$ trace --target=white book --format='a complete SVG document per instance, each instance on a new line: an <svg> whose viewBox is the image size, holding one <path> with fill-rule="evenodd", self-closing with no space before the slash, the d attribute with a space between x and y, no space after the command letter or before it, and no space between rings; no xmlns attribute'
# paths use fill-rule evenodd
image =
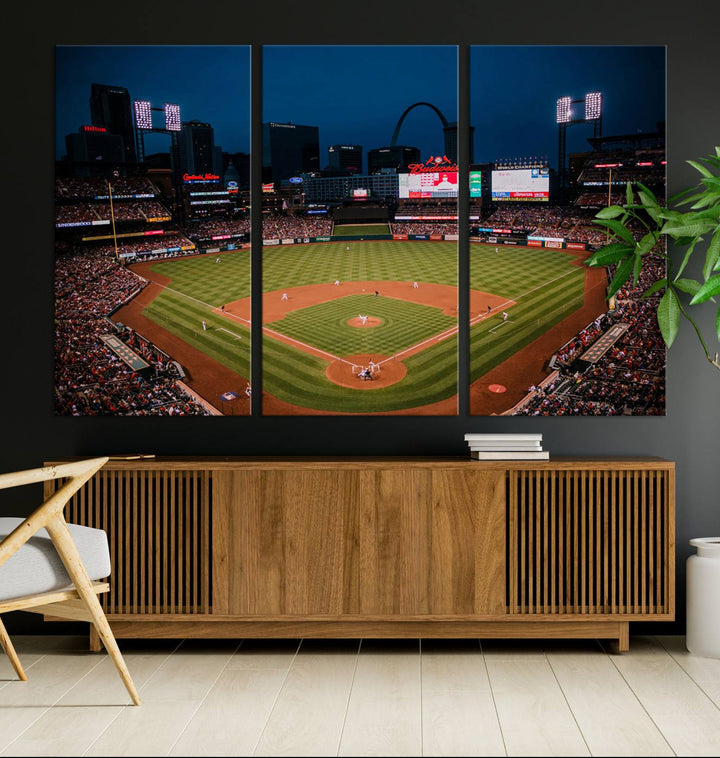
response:
<svg viewBox="0 0 720 758"><path fill-rule="evenodd" d="M488 441L492 440L497 441L542 441L542 433L514 434L494 434L472 433L468 433L463 436L466 441Z"/></svg>
<svg viewBox="0 0 720 758"><path fill-rule="evenodd" d="M518 451L471 451L471 458L481 460L549 460L549 451L528 452Z"/></svg>
<svg viewBox="0 0 720 758"><path fill-rule="evenodd" d="M537 452L542 451L541 445L535 443L524 445L526 444L505 443L505 444L470 445L469 448L472 451L507 451L530 452Z"/></svg>

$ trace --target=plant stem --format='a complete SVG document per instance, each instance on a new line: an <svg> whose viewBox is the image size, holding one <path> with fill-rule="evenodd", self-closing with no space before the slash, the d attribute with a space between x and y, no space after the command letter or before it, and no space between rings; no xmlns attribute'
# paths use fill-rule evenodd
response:
<svg viewBox="0 0 720 758"><path fill-rule="evenodd" d="M681 312L686 319L690 322L694 329L705 353L707 360L716 368L720 371L720 363L718 360L718 354L713 358L707 346L700 330L693 318L688 313L685 309L679 297L677 299Z"/></svg>

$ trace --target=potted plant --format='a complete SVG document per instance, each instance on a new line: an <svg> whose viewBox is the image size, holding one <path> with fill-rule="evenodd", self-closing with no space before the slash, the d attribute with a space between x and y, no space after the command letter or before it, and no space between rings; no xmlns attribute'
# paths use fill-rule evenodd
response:
<svg viewBox="0 0 720 758"><path fill-rule="evenodd" d="M597 213L594 222L607 230L608 242L585 261L590 266L616 265L616 270L608 288L608 298L612 297L632 278L632 286L637 286L645 256L660 254L666 261L666 274L646 289L643 299L662 292L657 311L657 320L664 342L670 348L678 332L681 317L686 319L693 327L709 362L720 371L718 352L712 354L698 325L690 312L690 306L716 301L713 296L720 295L720 174L720 147L715 147L715 154L687 162L700 173L699 183L670 198L664 206L653 192L639 182L628 182L626 186L626 202L622 205L610 205ZM701 281L683 275L694 254L704 252ZM664 245L668 237L685 253L680 264L676 269ZM715 318L716 337L720 342L720 307Z"/></svg>

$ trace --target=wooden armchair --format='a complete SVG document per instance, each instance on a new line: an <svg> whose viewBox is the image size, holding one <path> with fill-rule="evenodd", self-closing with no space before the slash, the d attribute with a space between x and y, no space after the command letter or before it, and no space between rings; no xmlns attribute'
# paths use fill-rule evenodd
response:
<svg viewBox="0 0 720 758"><path fill-rule="evenodd" d="M92 459L0 475L0 489L57 479L68 480L27 518L0 518L0 613L16 610L46 613L62 618L92 622L112 660L134 704L139 705L141 701L96 594L110 590L106 581L97 581L110 575L108 540L105 531L66 523L63 512L68 500L108 461L107 456ZM5 628L0 619L0 642L20 679L28 680Z"/></svg>

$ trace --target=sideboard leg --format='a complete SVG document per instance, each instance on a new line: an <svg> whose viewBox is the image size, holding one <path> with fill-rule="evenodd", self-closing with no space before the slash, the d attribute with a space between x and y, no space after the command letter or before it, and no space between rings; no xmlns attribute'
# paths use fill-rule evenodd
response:
<svg viewBox="0 0 720 758"><path fill-rule="evenodd" d="M617 627L618 635L617 639L611 639L608 641L610 650L614 654L624 653L629 651L629 622L618 622Z"/></svg>

